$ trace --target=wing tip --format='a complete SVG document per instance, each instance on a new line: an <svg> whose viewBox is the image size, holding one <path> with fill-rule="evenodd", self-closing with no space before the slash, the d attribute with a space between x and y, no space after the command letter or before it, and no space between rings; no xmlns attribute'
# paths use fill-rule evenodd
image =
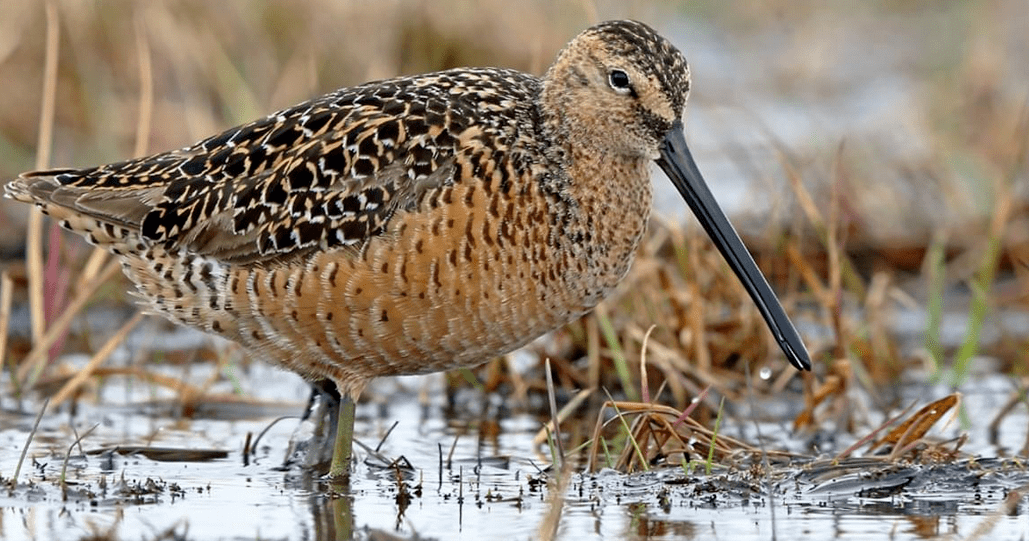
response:
<svg viewBox="0 0 1029 541"><path fill-rule="evenodd" d="M50 201L53 193L61 185L56 175L63 174L69 170L51 170L49 171L35 171L22 174L17 178L8 182L4 185L4 193L5 197L16 201L33 204L42 204Z"/></svg>

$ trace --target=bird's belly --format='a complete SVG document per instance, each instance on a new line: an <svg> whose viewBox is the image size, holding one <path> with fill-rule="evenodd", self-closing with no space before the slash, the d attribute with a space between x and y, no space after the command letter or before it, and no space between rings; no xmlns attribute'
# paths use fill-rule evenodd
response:
<svg viewBox="0 0 1029 541"><path fill-rule="evenodd" d="M512 213L490 213L484 204L481 211L450 207L401 217L389 231L370 240L360 251L341 249L317 252L288 266L241 269L232 304L250 316L238 318L234 339L284 365L311 377L327 377L356 387L371 377L432 372L479 364L520 346L588 311L587 294L567 285L575 279L575 265L561 249L551 246L548 221L532 219L538 208L523 200Z"/></svg>

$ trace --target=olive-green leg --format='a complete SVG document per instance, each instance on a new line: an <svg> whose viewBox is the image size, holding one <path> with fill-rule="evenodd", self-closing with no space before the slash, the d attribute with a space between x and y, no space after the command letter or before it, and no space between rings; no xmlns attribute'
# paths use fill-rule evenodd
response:
<svg viewBox="0 0 1029 541"><path fill-rule="evenodd" d="M355 403L348 393L341 393L336 434L332 459L329 474L332 479L345 479L349 474L353 443L353 429L355 417Z"/></svg>

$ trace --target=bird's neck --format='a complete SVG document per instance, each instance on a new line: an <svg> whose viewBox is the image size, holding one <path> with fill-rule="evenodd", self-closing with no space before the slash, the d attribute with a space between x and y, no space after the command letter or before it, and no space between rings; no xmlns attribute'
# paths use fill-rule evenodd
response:
<svg viewBox="0 0 1029 541"><path fill-rule="evenodd" d="M576 148L574 144L569 153L571 164L569 169L571 181L567 189L570 196L577 203L576 218L569 229L576 233L575 245L568 249L586 262L585 272L592 277L590 290L583 292L585 307L590 308L609 294L629 270L648 221L652 203L652 187L647 163L639 159L630 159Z"/></svg>
<svg viewBox="0 0 1029 541"><path fill-rule="evenodd" d="M550 156L561 163L561 167L567 174L560 182L560 190L574 208L570 212L570 219L559 233L565 244L565 251L574 258L585 263L583 270L591 279L577 282L591 284L588 290L580 292L586 309L591 308L612 290L628 270L649 218L652 200L649 159L640 155L631 156L612 151L606 144L608 139L591 127L583 124L589 115L565 93L550 92L548 85L544 86L538 106L542 137L552 149Z"/></svg>

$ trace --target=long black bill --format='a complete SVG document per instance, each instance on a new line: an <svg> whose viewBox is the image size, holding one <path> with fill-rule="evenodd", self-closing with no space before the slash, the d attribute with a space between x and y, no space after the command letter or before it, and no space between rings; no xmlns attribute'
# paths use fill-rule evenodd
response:
<svg viewBox="0 0 1029 541"><path fill-rule="evenodd" d="M717 203L705 182L688 148L684 135L682 121L677 121L660 146L660 156L657 162L671 180L692 210L707 233L751 296L789 361L800 370L811 370L810 356L792 323L784 311L779 301L733 227Z"/></svg>

